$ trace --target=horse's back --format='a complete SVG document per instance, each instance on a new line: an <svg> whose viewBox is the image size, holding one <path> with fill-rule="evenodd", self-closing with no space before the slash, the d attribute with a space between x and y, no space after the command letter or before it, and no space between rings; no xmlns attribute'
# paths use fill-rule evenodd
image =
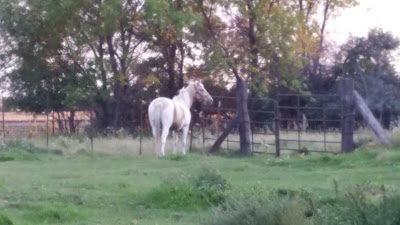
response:
<svg viewBox="0 0 400 225"><path fill-rule="evenodd" d="M172 100L168 98L164 97L159 97L151 101L150 105L149 103L149 109L150 107L154 107L158 104L162 104L163 106L167 106L168 104L172 104Z"/></svg>

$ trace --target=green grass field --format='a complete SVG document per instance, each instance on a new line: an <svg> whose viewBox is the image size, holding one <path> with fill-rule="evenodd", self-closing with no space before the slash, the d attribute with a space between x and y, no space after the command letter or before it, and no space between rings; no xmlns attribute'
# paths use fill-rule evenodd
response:
<svg viewBox="0 0 400 225"><path fill-rule="evenodd" d="M264 196L284 190L305 191L318 199L327 198L335 194L333 183L337 182L339 190L351 189L358 184L367 184L377 188L383 185L389 190L397 191L400 186L400 149L390 149L362 150L346 155L287 155L280 158L260 154L250 158L241 158L233 155L207 156L203 154L191 153L186 156L169 156L159 159L149 155L140 156L129 154L91 154L83 152L72 154L64 154L60 151L48 150L21 143L12 143L0 149L0 225L61 224L125 225L134 224L151 225L160 224L199 224L210 215L213 207L204 204L188 203L168 206L168 198L166 202L167 206L159 198L175 197L174 202L186 201L185 196L176 197L172 191L170 196L163 196L163 184L188 181L209 169L216 171L231 185L226 194L230 199L254 195Z"/></svg>

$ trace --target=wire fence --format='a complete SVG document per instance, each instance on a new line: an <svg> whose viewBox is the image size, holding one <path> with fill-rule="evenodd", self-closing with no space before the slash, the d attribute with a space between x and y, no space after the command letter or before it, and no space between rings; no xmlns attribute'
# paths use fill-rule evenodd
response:
<svg viewBox="0 0 400 225"><path fill-rule="evenodd" d="M256 153L274 154L278 156L284 151L295 151L307 154L311 152L328 153L340 153L342 140L343 110L343 106L339 95L323 95L277 94L275 98L249 98L249 107L252 149ZM147 116L147 101L142 101L135 118L125 119L123 128L116 129L112 128L100 129L95 125L96 117L93 103L90 109L74 110L62 110L56 111L48 110L41 114L5 111L2 106L1 124L3 144L7 141L24 139L48 148L68 148L72 152L125 153L142 154L155 153L149 124ZM192 111L193 119L190 129L188 144L191 150L207 151L214 143L237 114L235 97L219 96L213 96L214 105L197 110ZM236 124L224 141L221 147L228 150L238 150L240 146L239 128ZM171 141L167 141L166 150L171 149ZM382 113L380 118L382 123L385 118ZM391 120L396 121L392 115Z"/></svg>
<svg viewBox="0 0 400 225"><path fill-rule="evenodd" d="M338 100L338 95L308 95L306 96L298 94L279 94L276 99L264 98L249 98L249 107L252 147L253 152L279 155L281 151L297 151L307 153L311 152L330 153L339 153L341 150L341 131L340 133L341 119L340 103ZM208 148L219 137L220 131L225 129L228 123L236 112L236 108L221 107L221 102L226 102L230 97L214 96L217 106L204 108L205 115L203 124L211 125L209 130L203 129L203 147ZM223 147L227 149L238 149L240 141L238 127L237 124L225 140ZM304 103L305 98L313 100L313 106L309 106ZM336 107L329 107L333 102ZM327 116L329 110L329 115L336 115L334 116ZM294 98L295 104L292 103Z"/></svg>

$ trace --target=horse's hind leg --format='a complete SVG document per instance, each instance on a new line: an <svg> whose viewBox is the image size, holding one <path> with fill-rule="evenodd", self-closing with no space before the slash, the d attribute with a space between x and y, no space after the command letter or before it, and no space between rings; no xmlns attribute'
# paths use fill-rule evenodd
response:
<svg viewBox="0 0 400 225"><path fill-rule="evenodd" d="M182 154L185 155L186 153L186 143L187 135L189 130L189 126L184 126L182 129L183 132L182 137Z"/></svg>
<svg viewBox="0 0 400 225"><path fill-rule="evenodd" d="M154 139L153 145L155 153L157 156L159 153L159 144L158 144L160 140L159 139L157 135L157 131L155 127L152 127L152 132Z"/></svg>
<svg viewBox="0 0 400 225"><path fill-rule="evenodd" d="M164 156L165 155L165 151L164 150L165 146L169 131L166 127L166 129L163 128L161 136L161 156Z"/></svg>
<svg viewBox="0 0 400 225"><path fill-rule="evenodd" d="M178 141L178 132L176 131L172 131L173 143L173 153L176 154L176 145Z"/></svg>

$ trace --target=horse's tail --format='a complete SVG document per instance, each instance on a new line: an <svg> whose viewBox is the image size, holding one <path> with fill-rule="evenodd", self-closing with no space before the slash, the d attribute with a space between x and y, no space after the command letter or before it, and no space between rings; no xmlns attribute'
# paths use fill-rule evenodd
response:
<svg viewBox="0 0 400 225"><path fill-rule="evenodd" d="M162 122L161 118L163 105L161 102L157 102L154 106L154 111L153 124L155 127L155 135L154 133L155 139L155 144L156 152L158 153L160 147L162 128Z"/></svg>

